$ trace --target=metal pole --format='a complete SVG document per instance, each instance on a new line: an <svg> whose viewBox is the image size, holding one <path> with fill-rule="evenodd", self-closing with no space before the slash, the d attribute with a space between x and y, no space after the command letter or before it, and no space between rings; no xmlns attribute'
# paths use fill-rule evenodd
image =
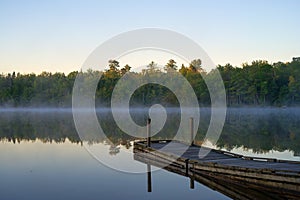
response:
<svg viewBox="0 0 300 200"><path fill-rule="evenodd" d="M190 121L190 130L191 142L191 146L194 145L194 120L191 116Z"/></svg>
<svg viewBox="0 0 300 200"><path fill-rule="evenodd" d="M147 147L151 147L151 120L149 117L147 120Z"/></svg>

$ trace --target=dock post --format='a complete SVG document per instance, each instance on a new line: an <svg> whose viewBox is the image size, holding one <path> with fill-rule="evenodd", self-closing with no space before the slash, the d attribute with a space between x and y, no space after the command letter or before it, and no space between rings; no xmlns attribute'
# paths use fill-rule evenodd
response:
<svg viewBox="0 0 300 200"><path fill-rule="evenodd" d="M186 176L189 176L189 159L186 159L185 162L185 166L186 172L185 170Z"/></svg>
<svg viewBox="0 0 300 200"><path fill-rule="evenodd" d="M196 163L192 162L192 167L191 168L192 174L190 178L190 189L194 189L195 187L194 183L195 181L195 164Z"/></svg>
<svg viewBox="0 0 300 200"><path fill-rule="evenodd" d="M194 189L195 188L194 185L194 178L192 178L194 177L190 178L190 189Z"/></svg>
<svg viewBox="0 0 300 200"><path fill-rule="evenodd" d="M151 120L149 117L147 120L147 147L151 147Z"/></svg>
<svg viewBox="0 0 300 200"><path fill-rule="evenodd" d="M151 165L149 164L147 164L147 182L148 190L146 191L151 192L152 192L152 181L151 178L152 180L151 175Z"/></svg>
<svg viewBox="0 0 300 200"><path fill-rule="evenodd" d="M191 146L195 145L194 144L194 120L192 116L190 119L190 130L191 142Z"/></svg>

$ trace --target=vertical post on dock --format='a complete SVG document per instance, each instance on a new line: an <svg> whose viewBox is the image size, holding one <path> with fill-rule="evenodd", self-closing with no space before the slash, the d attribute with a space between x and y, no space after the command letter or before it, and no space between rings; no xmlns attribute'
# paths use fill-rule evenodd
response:
<svg viewBox="0 0 300 200"><path fill-rule="evenodd" d="M151 165L149 164L147 164L147 182L148 190L146 191L151 192L152 192L152 187L151 172Z"/></svg>
<svg viewBox="0 0 300 200"><path fill-rule="evenodd" d="M189 159L186 159L185 162L185 166L186 164L185 169L186 167L186 172L185 172L187 177L188 175L189 177Z"/></svg>
<svg viewBox="0 0 300 200"><path fill-rule="evenodd" d="M191 142L191 146L195 145L194 144L194 120L192 116L190 119L190 130Z"/></svg>
<svg viewBox="0 0 300 200"><path fill-rule="evenodd" d="M147 120L147 147L151 147L151 120L149 117Z"/></svg>

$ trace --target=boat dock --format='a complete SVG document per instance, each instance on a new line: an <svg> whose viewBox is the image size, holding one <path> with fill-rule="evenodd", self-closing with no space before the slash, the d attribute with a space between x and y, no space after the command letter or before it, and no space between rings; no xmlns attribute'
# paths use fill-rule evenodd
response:
<svg viewBox="0 0 300 200"><path fill-rule="evenodd" d="M280 160L271 158L267 158L249 157L224 151L205 148L209 153L204 158L199 158L199 152L202 147L193 144L189 145L178 141L164 140L148 141L136 141L134 144L134 159L151 166L152 165L190 178L190 187L194 189L194 181L199 182L232 198L237 199L300 199L300 162Z"/></svg>

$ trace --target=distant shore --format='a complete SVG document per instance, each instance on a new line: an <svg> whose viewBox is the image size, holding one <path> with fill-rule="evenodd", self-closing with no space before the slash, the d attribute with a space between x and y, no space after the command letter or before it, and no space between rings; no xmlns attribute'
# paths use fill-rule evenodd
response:
<svg viewBox="0 0 300 200"><path fill-rule="evenodd" d="M93 108L82 108L62 107L1 107L0 105L0 112L61 112L72 112L73 109L78 111L83 110L83 111L94 110ZM264 107L260 106L261 107L249 106L246 106L242 107L226 107L227 110L233 110L231 111L238 110L290 110L295 110L293 109L299 110L300 106L286 107L282 107L268 106ZM110 112L112 108L108 107L97 107L95 108L96 112ZM166 107L164 108L168 111L179 111L179 109L186 110L193 109L195 108L190 108L170 107ZM132 111L148 111L150 107L130 107L131 112ZM209 110L212 108L210 107L199 107L200 111L203 110ZM124 111L128 109L124 107L119 107L121 108L117 108L121 111Z"/></svg>

